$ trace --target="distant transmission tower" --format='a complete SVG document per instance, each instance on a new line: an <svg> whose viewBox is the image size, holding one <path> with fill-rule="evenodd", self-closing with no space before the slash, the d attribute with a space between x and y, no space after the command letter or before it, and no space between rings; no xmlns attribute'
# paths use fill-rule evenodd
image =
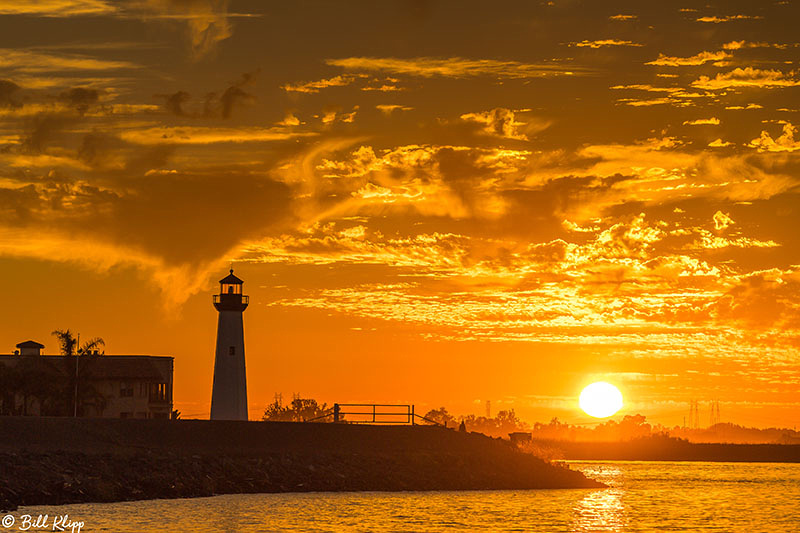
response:
<svg viewBox="0 0 800 533"><path fill-rule="evenodd" d="M700 422L699 405L699 401L695 400L695 414L694 425L695 429L699 429L700 427Z"/></svg>
<svg viewBox="0 0 800 533"><path fill-rule="evenodd" d="M692 429L699 429L699 402L696 400L690 400L690 414L689 419Z"/></svg>
<svg viewBox="0 0 800 533"><path fill-rule="evenodd" d="M275 395L274 397L276 405L281 406L282 406L282 393L275 393Z"/></svg>
<svg viewBox="0 0 800 533"><path fill-rule="evenodd" d="M711 427L721 423L721 419L719 409L719 400L714 400L711 404L710 423Z"/></svg>

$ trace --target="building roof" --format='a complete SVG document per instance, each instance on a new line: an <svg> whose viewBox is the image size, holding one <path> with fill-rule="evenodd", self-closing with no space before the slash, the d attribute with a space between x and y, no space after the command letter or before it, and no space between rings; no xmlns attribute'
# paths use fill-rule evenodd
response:
<svg viewBox="0 0 800 533"><path fill-rule="evenodd" d="M77 360L79 372L89 379L102 380L143 380L155 382L169 382L173 371L173 358L166 356L111 356L105 355L73 356L52 356L0 356L0 364L7 362L14 363L25 360L41 369L50 368L59 373L71 373L73 367L67 366L67 361Z"/></svg>
<svg viewBox="0 0 800 533"><path fill-rule="evenodd" d="M39 343L32 340L28 340L17 344L16 347L19 348L37 348L41 349L44 348L44 345Z"/></svg>
<svg viewBox="0 0 800 533"><path fill-rule="evenodd" d="M89 356L85 364L85 371L94 379L144 379L162 382L167 382L172 371L172 358L168 357L136 356Z"/></svg>
<svg viewBox="0 0 800 533"><path fill-rule="evenodd" d="M220 281L221 284L243 284L243 280L237 277L233 274L233 269L231 269L229 275L222 279Z"/></svg>

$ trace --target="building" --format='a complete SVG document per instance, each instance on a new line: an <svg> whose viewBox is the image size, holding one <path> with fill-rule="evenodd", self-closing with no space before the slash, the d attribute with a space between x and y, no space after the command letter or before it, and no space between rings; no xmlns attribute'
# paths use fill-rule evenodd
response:
<svg viewBox="0 0 800 533"><path fill-rule="evenodd" d="M170 418L173 407L173 358L164 356L124 355L119 356L94 354L77 356L42 355L43 344L27 341L17 345L18 350L12 355L0 355L0 415L44 416L73 416L115 418Z"/></svg>
<svg viewBox="0 0 800 533"><path fill-rule="evenodd" d="M242 294L243 281L234 275L231 268L230 274L220 281L220 293L213 296L213 304L219 313L215 357L210 418L214 420L248 420L246 373L243 325L243 313L249 302L248 296Z"/></svg>

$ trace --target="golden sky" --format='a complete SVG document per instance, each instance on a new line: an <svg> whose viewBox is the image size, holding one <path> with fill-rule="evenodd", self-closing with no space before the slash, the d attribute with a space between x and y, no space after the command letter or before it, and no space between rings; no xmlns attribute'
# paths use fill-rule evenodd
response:
<svg viewBox="0 0 800 533"><path fill-rule="evenodd" d="M800 423L800 114L800 42L797 35L798 1L655 2L558 0L547 2L141 0L0 0L0 272L6 281L0 335L7 350L31 337L56 352L50 330L67 327L107 340L107 354L174 354L176 406L187 416L208 416L216 320L210 297L232 263L252 301L245 318L251 417L257 418L276 392L333 401L416 403L418 411L444 405L456 414L513 408L526 420L588 421L577 409L577 396L584 385L602 379L616 384L626 397L623 414L640 413L661 424L681 424L692 399L701 401L701 422L706 425L710 400L720 400L722 420L749 425L791 427Z"/></svg>

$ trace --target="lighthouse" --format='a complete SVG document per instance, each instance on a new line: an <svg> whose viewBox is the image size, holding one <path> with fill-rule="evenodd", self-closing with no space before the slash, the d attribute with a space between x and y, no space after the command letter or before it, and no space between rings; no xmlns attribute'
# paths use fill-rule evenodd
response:
<svg viewBox="0 0 800 533"><path fill-rule="evenodd" d="M248 420L247 394L243 326L243 313L249 302L248 296L242 294L243 281L234 275L231 268L230 274L220 281L220 293L213 296L214 307L219 311L210 418L214 420Z"/></svg>

